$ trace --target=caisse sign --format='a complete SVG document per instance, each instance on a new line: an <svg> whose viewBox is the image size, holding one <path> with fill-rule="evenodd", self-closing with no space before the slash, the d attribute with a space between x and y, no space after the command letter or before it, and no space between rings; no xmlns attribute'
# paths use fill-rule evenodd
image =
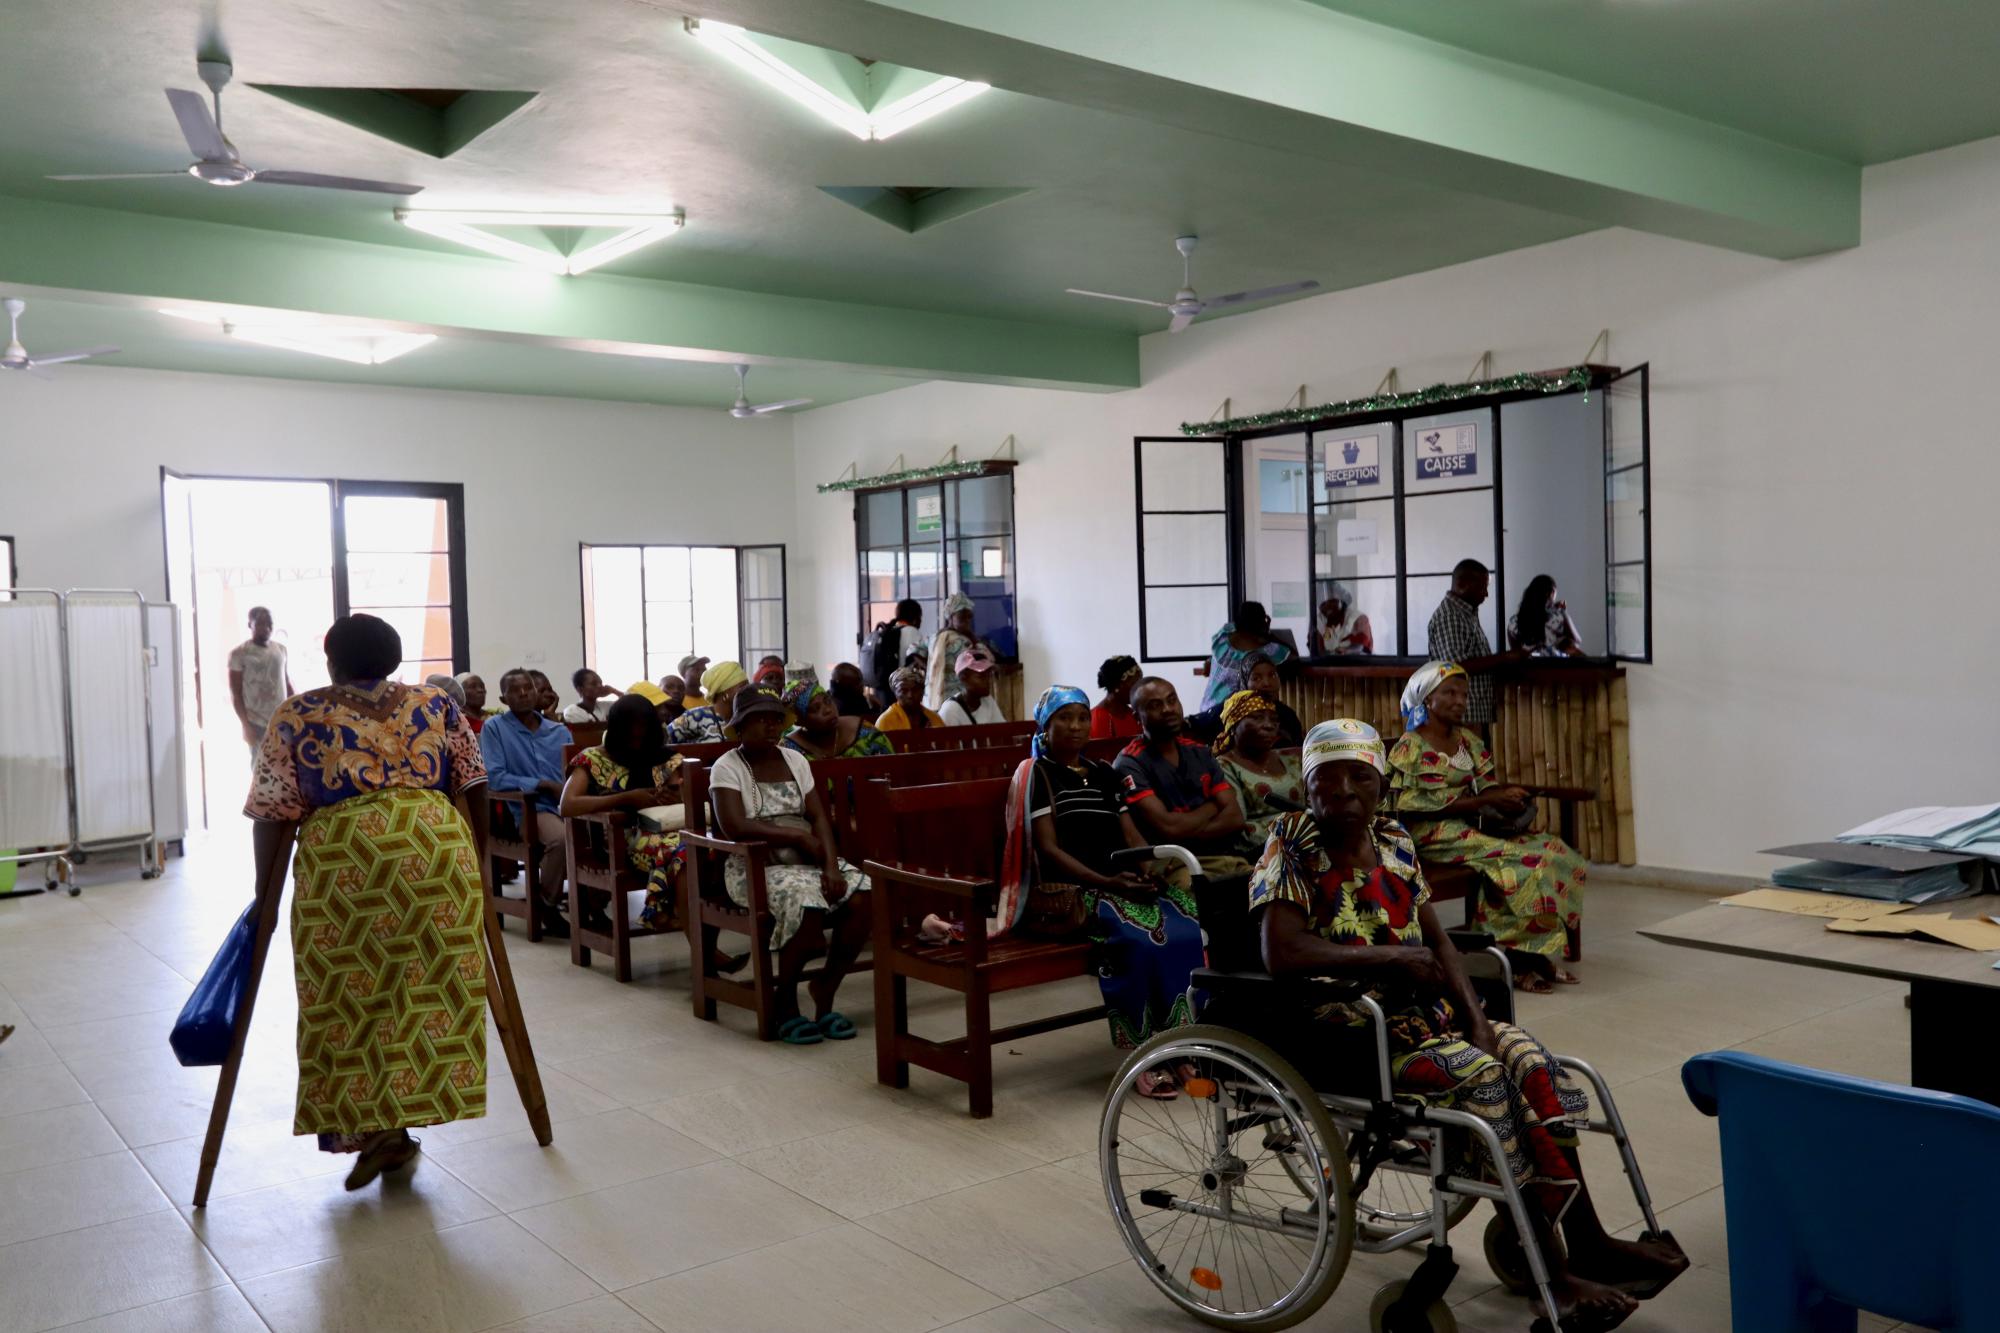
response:
<svg viewBox="0 0 2000 1333"><path fill-rule="evenodd" d="M1420 480L1471 476L1477 473L1477 431L1476 422L1456 425L1424 428L1415 433L1417 475Z"/></svg>

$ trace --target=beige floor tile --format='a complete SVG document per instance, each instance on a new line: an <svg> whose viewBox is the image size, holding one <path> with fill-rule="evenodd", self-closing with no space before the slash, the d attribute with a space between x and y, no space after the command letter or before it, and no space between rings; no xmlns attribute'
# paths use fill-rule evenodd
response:
<svg viewBox="0 0 2000 1333"><path fill-rule="evenodd" d="M416 1131L429 1149L516 1133L529 1129L529 1123L505 1060L496 1045L489 1050L487 1107L485 1116L425 1127ZM580 1117L598 1114L615 1108L615 1102L544 1064L539 1071L552 1126Z"/></svg>
<svg viewBox="0 0 2000 1333"><path fill-rule="evenodd" d="M574 1061L562 1061L556 1068L619 1105L636 1106L650 1104L695 1091L790 1071L786 1064L772 1065L768 1054L760 1051L761 1042L735 1041L719 1045L713 1042L656 1041L648 1045Z"/></svg>
<svg viewBox="0 0 2000 1333"><path fill-rule="evenodd" d="M126 1146L103 1116L89 1103L78 1104L25 1113L0 1119L0 1175L123 1150Z"/></svg>
<svg viewBox="0 0 2000 1333"><path fill-rule="evenodd" d="M1110 1214L1102 1191L1092 1179L1050 1165L968 1187L863 1219L861 1225L1009 1300L1018 1299L1119 1262L1127 1253Z"/></svg>
<svg viewBox="0 0 2000 1333"><path fill-rule="evenodd" d="M97 1106L128 1145L135 1148L205 1134L211 1116L218 1070L204 1068L183 1071L200 1079L163 1079L161 1087L97 1099ZM246 1069L240 1077L232 1103L230 1119L265 1120L291 1116L296 1106L296 1074L264 1067Z"/></svg>
<svg viewBox="0 0 2000 1333"><path fill-rule="evenodd" d="M178 1012L176 1007L153 1012L58 1025L38 1029L58 1055L65 1058L86 1056L95 1053L114 1054L156 1045L165 1046ZM260 1002L259 1015L264 1012ZM253 1036L258 1025L253 1025Z"/></svg>
<svg viewBox="0 0 2000 1333"><path fill-rule="evenodd" d="M966 1113L964 1085L945 1080L914 1079L908 1096L920 1113L942 1120L995 1143L1046 1163L1096 1150L1109 1074L1088 1067L1051 1078L997 1085L992 1116L977 1120Z"/></svg>
<svg viewBox="0 0 2000 1333"><path fill-rule="evenodd" d="M744 1165L846 1217L859 1218L1039 1165L1038 1161L959 1128L920 1115L867 1123L747 1154L739 1159Z"/></svg>
<svg viewBox="0 0 2000 1333"><path fill-rule="evenodd" d="M63 1065L44 1064L18 1069L0 1063L0 1117L9 1117L29 1112L82 1103L89 1100L88 1094Z"/></svg>
<svg viewBox="0 0 2000 1333"><path fill-rule="evenodd" d="M1018 1305L1007 1305L996 1308L955 1324L947 1325L943 1333L1050 1333L1058 1327L1037 1317Z"/></svg>
<svg viewBox="0 0 2000 1333"><path fill-rule="evenodd" d="M194 1211L187 1200L175 1200L197 1234L238 1282L361 1249L418 1240L432 1232L494 1215L491 1205L447 1172L420 1162L411 1175L384 1180L349 1194L335 1177L315 1177L239 1194Z"/></svg>
<svg viewBox="0 0 2000 1333"><path fill-rule="evenodd" d="M0 1248L0 1327L12 1333L31 1333L228 1284L227 1278L177 1214L165 1211Z"/></svg>
<svg viewBox="0 0 2000 1333"><path fill-rule="evenodd" d="M725 1154L733 1156L874 1120L906 1114L913 1109L908 1097L891 1089L836 1079L810 1070L798 1070L771 1077L748 1080L690 1093L640 1107L645 1114Z"/></svg>
<svg viewBox="0 0 2000 1333"><path fill-rule="evenodd" d="M0 1246L139 1216L170 1206L142 1165L130 1153L120 1152L68 1161L0 1176Z"/></svg>
<svg viewBox="0 0 2000 1333"><path fill-rule="evenodd" d="M721 1161L548 1204L514 1214L515 1220L607 1289L618 1290L838 1224L835 1214L731 1162Z"/></svg>
<svg viewBox="0 0 2000 1333"><path fill-rule="evenodd" d="M1202 1327L1154 1287L1135 1262L1128 1260L1019 1301L1019 1307L1070 1333L1156 1333L1160 1330ZM1320 1311L1296 1326L1306 1333L1350 1333L1368 1327L1368 1306L1376 1290L1388 1280L1407 1276L1415 1261L1403 1256L1375 1256L1355 1254L1337 1288Z"/></svg>
<svg viewBox="0 0 2000 1333"><path fill-rule="evenodd" d="M266 1326L237 1287L224 1285L63 1327L61 1333L266 1333Z"/></svg>
<svg viewBox="0 0 2000 1333"><path fill-rule="evenodd" d="M294 1135L291 1115L255 1121L232 1113L210 1192L211 1203L235 1195L292 1181L345 1173L353 1163L346 1155L320 1152L314 1135ZM206 1129L203 1134L136 1148L136 1155L176 1206L191 1205Z"/></svg>
<svg viewBox="0 0 2000 1333"><path fill-rule="evenodd" d="M29 1018L39 1026L56 1026L93 1020L146 1014L183 1005L193 986L185 979L171 973L171 978L128 983L115 982L26 993L11 989Z"/></svg>
<svg viewBox="0 0 2000 1333"><path fill-rule="evenodd" d="M1655 1209L1661 1225L1672 1233L1693 1264L1728 1273L1727 1230L1723 1188L1717 1187L1666 1209ZM1636 1238L1643 1228L1643 1222L1635 1222L1617 1233L1626 1238Z"/></svg>
<svg viewBox="0 0 2000 1333"><path fill-rule="evenodd" d="M996 1296L852 1224L844 1224L626 1290L621 1297L669 1333L702 1333L715 1328L810 1329L827 1333L923 1333L998 1304Z"/></svg>
<svg viewBox="0 0 2000 1333"><path fill-rule="evenodd" d="M550 1146L543 1149L528 1131L435 1149L434 1159L506 1213L559 1199L662 1174L713 1159L718 1155L710 1148L632 1110L620 1108L596 1116L564 1121Z"/></svg>
<svg viewBox="0 0 2000 1333"><path fill-rule="evenodd" d="M1695 1111L1681 1085L1678 1071L1648 1076L1616 1089L1616 1099L1656 1210L1665 1210L1719 1186L1722 1176L1716 1121ZM1625 1177L1615 1144L1608 1135L1583 1134L1579 1150L1598 1210L1607 1228L1615 1231L1636 1222L1641 1216Z"/></svg>
<svg viewBox="0 0 2000 1333"><path fill-rule="evenodd" d="M658 1333L657 1327L615 1296L604 1295L576 1304L552 1310L501 1326L493 1333Z"/></svg>
<svg viewBox="0 0 2000 1333"><path fill-rule="evenodd" d="M1692 1268L1655 1299L1641 1303L1639 1310L1620 1327L1621 1333L1720 1333L1731 1328L1727 1276L1712 1269ZM1528 1323L1529 1309L1526 1299L1495 1287L1453 1308L1462 1333L1518 1333Z"/></svg>
<svg viewBox="0 0 2000 1333"><path fill-rule="evenodd" d="M242 1290L274 1333L369 1333L390 1328L402 1333L469 1333L601 1295L597 1285L507 1218L496 1217L448 1229L382 1249L349 1251L324 1261L246 1281Z"/></svg>
<svg viewBox="0 0 2000 1333"><path fill-rule="evenodd" d="M24 1020L14 1022L15 1030L5 1043L4 1058L8 1069L23 1069L61 1063L61 1058L37 1028Z"/></svg>

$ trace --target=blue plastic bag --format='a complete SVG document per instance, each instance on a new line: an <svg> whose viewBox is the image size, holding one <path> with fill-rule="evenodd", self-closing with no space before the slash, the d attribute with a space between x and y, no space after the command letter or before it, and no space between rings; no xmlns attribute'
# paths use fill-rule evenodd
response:
<svg viewBox="0 0 2000 1333"><path fill-rule="evenodd" d="M236 1019L249 986L258 921L258 902L254 900L235 923L181 1011L170 1034L170 1044L182 1066L218 1066L225 1063L231 1047Z"/></svg>

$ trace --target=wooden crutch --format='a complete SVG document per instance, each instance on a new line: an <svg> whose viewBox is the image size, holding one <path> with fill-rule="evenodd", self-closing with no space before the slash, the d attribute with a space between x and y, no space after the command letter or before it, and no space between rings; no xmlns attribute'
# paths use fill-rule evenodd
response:
<svg viewBox="0 0 2000 1333"><path fill-rule="evenodd" d="M205 1207L219 1156L264 967L277 918L296 833L296 824L284 824L278 834L280 846L263 873L256 893L260 908L248 983L234 1027L230 1050L222 1068L202 1153L193 1200L195 1207ZM505 941L489 903L491 898L490 863L482 847L476 849L480 865L482 900L480 906L488 967L489 1000L519 1095L538 1143L548 1147L553 1137L546 1101L507 957ZM478 829L463 795L454 801L469 830Z"/></svg>

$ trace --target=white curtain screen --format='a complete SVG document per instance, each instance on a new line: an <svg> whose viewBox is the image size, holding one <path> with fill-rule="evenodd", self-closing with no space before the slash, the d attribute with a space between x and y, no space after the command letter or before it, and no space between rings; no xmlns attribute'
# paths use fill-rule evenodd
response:
<svg viewBox="0 0 2000 1333"><path fill-rule="evenodd" d="M141 602L132 594L71 594L67 598L71 679L71 719L80 843L143 836L152 830L151 759L146 736L146 664Z"/></svg>
<svg viewBox="0 0 2000 1333"><path fill-rule="evenodd" d="M61 631L57 602L52 594L18 593L13 600L0 601L0 851L67 845L69 836L61 666Z"/></svg>

